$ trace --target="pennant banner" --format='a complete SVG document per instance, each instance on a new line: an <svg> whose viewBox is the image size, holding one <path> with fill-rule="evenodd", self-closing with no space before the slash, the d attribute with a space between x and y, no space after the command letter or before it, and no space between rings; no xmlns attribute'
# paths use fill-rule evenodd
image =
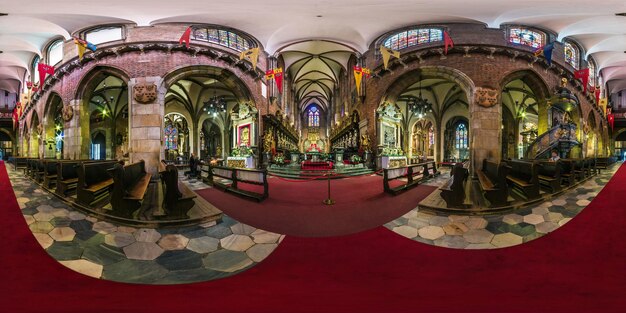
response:
<svg viewBox="0 0 626 313"><path fill-rule="evenodd" d="M602 98L601 100L600 98L599 106L604 114L608 114L608 107L607 109L608 103L608 98Z"/></svg>
<svg viewBox="0 0 626 313"><path fill-rule="evenodd" d="M546 45L540 47L535 50L535 56L538 56L543 55L549 65L551 65L552 59L552 54L554 47L554 42L553 42Z"/></svg>
<svg viewBox="0 0 626 313"><path fill-rule="evenodd" d="M600 104L601 88L598 86L596 86L594 93L595 94L596 104L598 105Z"/></svg>
<svg viewBox="0 0 626 313"><path fill-rule="evenodd" d="M23 112L22 111L22 107L20 102L17 102L15 107L13 111L13 129L16 129L19 123L19 120Z"/></svg>
<svg viewBox="0 0 626 313"><path fill-rule="evenodd" d="M258 60L259 49L258 47L256 48L252 48L241 52L240 56L240 60L246 59L250 61L252 63L253 69L256 69L256 67Z"/></svg>
<svg viewBox="0 0 626 313"><path fill-rule="evenodd" d="M454 47L454 43L452 39L449 35L447 31L444 31L444 53L446 56L448 52L448 48L452 48Z"/></svg>
<svg viewBox="0 0 626 313"><path fill-rule="evenodd" d="M38 65L39 76L40 80L39 81L41 86L42 84L42 87L46 77L46 74L53 75L55 71L55 68L52 66L46 64L40 63Z"/></svg>
<svg viewBox="0 0 626 313"><path fill-rule="evenodd" d="M278 90L281 95L282 93L283 72L282 68L274 68L276 69L271 69L266 71L266 73L265 77L267 81L274 79Z"/></svg>
<svg viewBox="0 0 626 313"><path fill-rule="evenodd" d="M583 84L584 92L585 94L587 91L589 79L589 75L590 73L589 68L585 68L587 69L583 69L575 71L575 79L580 79Z"/></svg>
<svg viewBox="0 0 626 313"><path fill-rule="evenodd" d="M391 57L392 56L398 59L400 59L400 52L386 47L382 45L380 46L380 50L383 60L383 62L385 70L389 69L388 68L388 63Z"/></svg>
<svg viewBox="0 0 626 313"><path fill-rule="evenodd" d="M190 47L190 43L191 27L188 27L180 38L179 40L179 44L182 44L184 41L187 49L188 48Z"/></svg>
<svg viewBox="0 0 626 313"><path fill-rule="evenodd" d="M611 113L607 115L607 119L608 123L611 127L611 130L613 130L614 126L614 115L615 114Z"/></svg>
<svg viewBox="0 0 626 313"><path fill-rule="evenodd" d="M78 50L79 59L81 59L82 60L84 53L87 49L92 50L90 51L95 52L97 48L96 45L93 44L79 38L75 37L73 37L74 43L75 43Z"/></svg>
<svg viewBox="0 0 626 313"><path fill-rule="evenodd" d="M355 80L356 87L357 91L357 95L361 95L360 89L363 76L367 77L366 78L370 76L371 72L369 69L358 66L354 66L353 68Z"/></svg>

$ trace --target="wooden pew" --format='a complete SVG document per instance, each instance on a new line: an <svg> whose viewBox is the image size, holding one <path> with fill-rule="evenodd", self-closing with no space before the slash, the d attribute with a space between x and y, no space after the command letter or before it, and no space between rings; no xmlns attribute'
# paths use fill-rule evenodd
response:
<svg viewBox="0 0 626 313"><path fill-rule="evenodd" d="M56 185L57 175L57 169L59 161L60 160L45 160L44 163L44 169L43 186L48 189L52 187L53 184Z"/></svg>
<svg viewBox="0 0 626 313"><path fill-rule="evenodd" d="M45 172L45 168L44 159L37 159L34 163L33 173L33 177L36 183L42 183L44 178Z"/></svg>
<svg viewBox="0 0 626 313"><path fill-rule="evenodd" d="M57 173L56 186L55 193L62 197L66 197L70 195L75 193L78 181L78 177L77 166L83 161L63 161L57 163Z"/></svg>
<svg viewBox="0 0 626 313"><path fill-rule="evenodd" d="M596 158L596 167L600 169L606 169L611 165L616 162L617 162L617 158L615 157L600 157Z"/></svg>
<svg viewBox="0 0 626 313"><path fill-rule="evenodd" d="M144 197L151 179L151 175L145 171L145 162L142 160L139 162L124 166L118 163L113 168L109 170L113 178L113 189L111 197L112 214L122 217L132 218L134 212L139 208Z"/></svg>
<svg viewBox="0 0 626 313"><path fill-rule="evenodd" d="M33 178L34 174L35 163L36 159L32 158L28 158L26 161L26 167L24 168L24 172L25 176L29 178Z"/></svg>
<svg viewBox="0 0 626 313"><path fill-rule="evenodd" d="M486 199L490 202L490 207L502 206L508 204L508 192L507 177L510 167L503 162L499 163L494 162L484 159L482 169L476 172L480 186Z"/></svg>
<svg viewBox="0 0 626 313"><path fill-rule="evenodd" d="M589 177L590 177L597 174L596 162L595 158L587 158L584 160L585 164L585 170L588 178Z"/></svg>
<svg viewBox="0 0 626 313"><path fill-rule="evenodd" d="M577 176L574 172L574 160L566 159L562 159L560 160L559 160L561 164L561 170L562 184L564 184L571 187L572 186L578 181Z"/></svg>
<svg viewBox="0 0 626 313"><path fill-rule="evenodd" d="M573 167L572 172L576 177L577 180L580 181L584 180L587 176L586 177L586 172L584 160L580 159L573 159L572 162Z"/></svg>
<svg viewBox="0 0 626 313"><path fill-rule="evenodd" d="M521 160L507 160L506 162L509 167L511 167L507 176L506 176L508 183L512 186L512 190L518 195L527 200L533 200L540 197L540 186L538 174L538 166L534 163Z"/></svg>
<svg viewBox="0 0 626 313"><path fill-rule="evenodd" d="M109 174L108 170L113 168L118 162L115 160L110 161L92 162L83 162L78 165L77 172L78 177L77 186L77 203L91 208L95 207L98 203L108 203L111 188L113 184L113 180Z"/></svg>
<svg viewBox="0 0 626 313"><path fill-rule="evenodd" d="M27 158L23 157L13 157L13 160L14 170L22 169L26 168L27 164Z"/></svg>
<svg viewBox="0 0 626 313"><path fill-rule="evenodd" d="M468 176L468 170L464 167L462 163L456 163L454 167L451 170L451 177L438 189L442 191L440 194L446 203L446 207L451 208L457 208L462 207L465 197L465 182Z"/></svg>
<svg viewBox="0 0 626 313"><path fill-rule="evenodd" d="M234 193L241 196L261 202L269 196L269 187L267 181L267 170L259 170L236 168L217 166L213 166L209 165L207 183L225 191ZM244 183L264 186L263 187L263 193L261 193L245 190L238 187L238 183ZM223 178L229 181L225 182L215 181L215 177Z"/></svg>
<svg viewBox="0 0 626 313"><path fill-rule="evenodd" d="M438 173L436 169L434 160L400 167L383 169L383 183L384 191L394 195L412 188L418 185L420 181L436 176ZM397 179L401 179L402 178L406 178L407 182L396 187L390 187L390 182Z"/></svg>
<svg viewBox="0 0 626 313"><path fill-rule="evenodd" d="M163 202L163 207L165 208L166 214L169 218L184 219L188 218L187 212L194 206L195 202L194 200L197 196L194 192L189 189L184 183L180 182L177 167L173 165L167 165L160 173L161 178L164 183L165 190L165 194Z"/></svg>
<svg viewBox="0 0 626 313"><path fill-rule="evenodd" d="M551 193L555 193L562 190L562 183L561 170L563 162L559 160L555 162L541 161L537 161L536 163L538 167L538 175L539 181L541 186L547 188Z"/></svg>

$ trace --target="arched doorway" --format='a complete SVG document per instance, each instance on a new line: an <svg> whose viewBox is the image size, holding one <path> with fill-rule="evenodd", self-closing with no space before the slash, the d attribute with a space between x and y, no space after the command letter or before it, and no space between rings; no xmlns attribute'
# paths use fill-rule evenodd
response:
<svg viewBox="0 0 626 313"><path fill-rule="evenodd" d="M53 93L49 96L45 115L45 130L44 141L46 146L44 148L44 156L47 158L63 159L64 137L64 133L65 125L62 112L63 108L62 98L57 93Z"/></svg>
<svg viewBox="0 0 626 313"><path fill-rule="evenodd" d="M586 121L583 124L583 136L585 144L585 157L592 158L597 157L599 152L598 147L598 140L600 136L597 128L595 115L593 111L590 111Z"/></svg>
<svg viewBox="0 0 626 313"><path fill-rule="evenodd" d="M165 115L164 120L164 131L165 159L168 160L176 160L182 158L188 158L190 153L189 124L186 118L182 115L178 113L170 113Z"/></svg>
<svg viewBox="0 0 626 313"><path fill-rule="evenodd" d="M525 156L529 146L538 137L539 127L539 100L535 92L525 80L525 76L511 81L504 86L501 97L503 106L502 113L502 159L521 159Z"/></svg>
<svg viewBox="0 0 626 313"><path fill-rule="evenodd" d="M29 147L29 157L36 158L40 158L40 143L42 139L43 127L40 123L38 115L36 111L33 111L31 121Z"/></svg>
<svg viewBox="0 0 626 313"><path fill-rule="evenodd" d="M90 158L94 160L102 160L106 159L106 137L103 131L97 131L93 136L91 139L92 144L91 145L91 154Z"/></svg>

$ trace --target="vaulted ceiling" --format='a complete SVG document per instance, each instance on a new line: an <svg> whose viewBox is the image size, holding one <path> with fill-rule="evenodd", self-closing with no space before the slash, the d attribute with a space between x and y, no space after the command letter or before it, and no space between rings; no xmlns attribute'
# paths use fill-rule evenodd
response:
<svg viewBox="0 0 626 313"><path fill-rule="evenodd" d="M0 16L0 51L5 52L0 54L0 89L17 91L28 64L35 54L40 54L46 42L57 35L68 39L71 33L89 26L108 23L130 22L142 26L167 22L206 23L217 24L240 29L256 37L270 54L301 40L324 39L342 43L360 52L366 51L372 41L388 31L408 25L453 22L477 22L494 28L506 23L517 23L541 27L558 33L560 38L570 37L578 41L596 59L605 79L614 91L626 88L626 17L614 15L626 11L626 3L622 0L606 0L591 2L587 0L526 0L512 1L490 0L475 1L457 0L426 1L420 0L321 0L317 1L303 0L237 0L204 2L192 1L138 0L130 1L118 0L78 2L74 0L32 0L27 2L15 0L3 0L0 13L8 13L8 16ZM324 89L322 81L318 91Z"/></svg>

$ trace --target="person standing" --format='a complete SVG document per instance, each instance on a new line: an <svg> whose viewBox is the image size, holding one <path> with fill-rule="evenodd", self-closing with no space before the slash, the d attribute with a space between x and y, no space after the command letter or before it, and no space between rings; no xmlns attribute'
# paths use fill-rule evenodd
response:
<svg viewBox="0 0 626 313"><path fill-rule="evenodd" d="M197 161L195 158L193 153L191 153L190 156L189 160L190 170L190 175L191 177L195 177L196 175L196 165Z"/></svg>

